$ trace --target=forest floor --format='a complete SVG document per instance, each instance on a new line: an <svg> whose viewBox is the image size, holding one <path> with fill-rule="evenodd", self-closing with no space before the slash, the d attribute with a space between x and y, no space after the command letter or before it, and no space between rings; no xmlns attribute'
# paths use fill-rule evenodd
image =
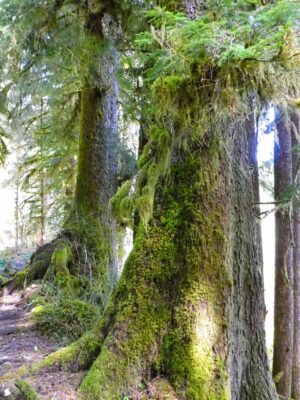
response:
<svg viewBox="0 0 300 400"><path fill-rule="evenodd" d="M11 373L18 369L21 365L27 365L39 361L52 352L59 348L60 344L43 336L35 330L33 325L30 320L30 307L31 297L40 289L34 285L23 291L10 294L4 291L0 298L0 377L7 373ZM29 379L28 381L35 389L38 394L38 399L45 400L73 400L78 399L77 389L83 377L82 373L71 373L63 371L52 371L43 370L36 376ZM0 384L1 393L5 394L3 398L10 400L11 396L9 394L11 382Z"/></svg>

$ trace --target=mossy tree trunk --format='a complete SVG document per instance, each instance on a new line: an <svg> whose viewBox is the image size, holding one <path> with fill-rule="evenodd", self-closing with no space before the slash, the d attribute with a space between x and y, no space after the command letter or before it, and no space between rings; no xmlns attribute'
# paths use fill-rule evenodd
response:
<svg viewBox="0 0 300 400"><path fill-rule="evenodd" d="M133 250L125 266L123 274L103 319L89 336L81 342L80 356L76 360L81 367L91 367L81 386L81 392L86 399L119 399L123 396L138 398L138 388L143 386L140 382L150 382L158 376L166 378L175 391L178 399L205 400L223 399L242 400L264 400L277 399L269 371L265 346L264 325L265 309L263 295L263 281L261 260L258 222L256 216L258 177L255 158L256 142L253 116L249 116L245 125L229 126L225 132L212 133L190 151L177 148L173 155L171 170L166 183L163 179L157 188L153 218L146 232L141 226L137 234Z"/></svg>
<svg viewBox="0 0 300 400"><path fill-rule="evenodd" d="M65 226L66 230L74 234L79 240L87 259L84 272L94 277L101 282L101 289L104 296L114 287L118 277L118 269L116 245L115 223L111 215L109 207L109 200L115 193L117 189L117 152L116 148L117 140L118 112L118 84L116 76L119 64L119 56L115 46L120 30L118 21L102 9L96 13L90 13L87 18L86 25L87 35L92 42L92 48L99 52L99 57L95 57L91 66L90 76L86 77L85 84L81 93L81 122L77 178L74 205L71 215Z"/></svg>
<svg viewBox="0 0 300 400"><path fill-rule="evenodd" d="M292 371L293 347L293 331L294 327L293 310L293 258L292 235L292 216L290 207L279 207L275 217L275 305L274 314L275 318L274 341L273 374L276 378L275 380L278 393L283 396L287 397L291 397ZM283 110L277 111L276 122L277 134L274 145L274 192L275 200L282 201L285 194L292 184L292 166L291 135L290 126L287 116Z"/></svg>
<svg viewBox="0 0 300 400"><path fill-rule="evenodd" d="M293 261L294 283L294 329L293 352L292 390L292 398L296 400L300 400L300 204L297 196L294 202L293 219L293 232L294 236L293 241ZM300 122L300 118L299 114L294 114L292 118L292 146L299 146ZM298 187L298 192L300 185L300 177L299 164L300 160L298 152L294 151L293 154L293 178L294 182Z"/></svg>
<svg viewBox="0 0 300 400"><path fill-rule="evenodd" d="M119 55L116 48L120 35L120 23L117 17L118 3L95 1L82 6L85 10L85 21L84 25L87 45L90 49L89 58L83 67L85 74L82 78L84 83L81 92L81 115L80 136L78 160L78 170L74 203L71 213L63 228L62 233L51 243L42 248L33 256L30 267L18 278L22 284L25 278L27 283L34 279L43 277L51 262L51 255L57 246L61 247L62 243L71 248L70 257L67 264L72 274L82 274L99 283L97 290L100 294L102 302L106 302L110 292L117 282L119 273L118 268L115 233L115 222L112 217L109 208L109 199L115 194L117 187L117 152L116 148L118 119L118 86L117 73L119 66Z"/></svg>

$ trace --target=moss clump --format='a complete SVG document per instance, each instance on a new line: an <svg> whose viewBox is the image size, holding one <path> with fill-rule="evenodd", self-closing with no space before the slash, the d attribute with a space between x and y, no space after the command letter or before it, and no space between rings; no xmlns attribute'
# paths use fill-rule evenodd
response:
<svg viewBox="0 0 300 400"><path fill-rule="evenodd" d="M24 381L20 380L17 380L15 384L20 393L21 397L21 399L26 400L35 400L38 398L37 395L36 391L31 387L31 385Z"/></svg>
<svg viewBox="0 0 300 400"><path fill-rule="evenodd" d="M72 255L72 252L68 244L64 242L60 242L55 248L52 255L51 260L50 267L49 267L45 276L45 279L50 279L58 275L66 276L70 275L70 270L69 272L68 266L70 259Z"/></svg>
<svg viewBox="0 0 300 400"><path fill-rule="evenodd" d="M27 271L29 270L25 269L24 271L21 271L16 274L14 278L14 283L16 288L19 289L23 289L26 284Z"/></svg>
<svg viewBox="0 0 300 400"><path fill-rule="evenodd" d="M79 338L88 330L92 328L98 316L98 308L80 300L70 300L66 299L52 305L37 306L33 311L32 318L35 323L38 330L48 336L58 339L63 339L64 342L70 342Z"/></svg>
<svg viewBox="0 0 300 400"><path fill-rule="evenodd" d="M4 276L0 275L0 288L4 286L8 283L10 279Z"/></svg>

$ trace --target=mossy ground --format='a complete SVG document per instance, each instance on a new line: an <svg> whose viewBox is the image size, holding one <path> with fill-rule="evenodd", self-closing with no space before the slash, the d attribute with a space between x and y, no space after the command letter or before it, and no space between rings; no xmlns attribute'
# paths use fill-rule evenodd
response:
<svg viewBox="0 0 300 400"><path fill-rule="evenodd" d="M20 380L16 382L16 386L18 389L20 393L21 398L25 400L37 400L38 398L38 396L35 390L25 381Z"/></svg>
<svg viewBox="0 0 300 400"><path fill-rule="evenodd" d="M41 305L34 308L32 314L32 319L39 331L48 336L67 343L79 339L86 331L91 329L99 316L99 310L94 306L80 300L71 300L65 299L52 304Z"/></svg>

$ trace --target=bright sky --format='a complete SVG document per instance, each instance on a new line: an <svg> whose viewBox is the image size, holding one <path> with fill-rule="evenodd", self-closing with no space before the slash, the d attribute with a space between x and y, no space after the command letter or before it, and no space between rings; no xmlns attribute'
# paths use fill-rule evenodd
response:
<svg viewBox="0 0 300 400"><path fill-rule="evenodd" d="M14 187L9 187L5 184L8 179L7 168L7 163L5 169L1 168L0 171L0 250L14 245ZM9 165L9 159L8 162Z"/></svg>
<svg viewBox="0 0 300 400"><path fill-rule="evenodd" d="M273 339L274 294L274 288L275 276L274 272L275 258L275 228L274 213L271 213L261 221L262 231L263 248L264 268L265 298L267 311L266 322L266 327L267 345L269 349L272 345ZM261 134L259 138L258 157L259 163L273 159L273 152L274 134L272 133L267 135ZM269 193L261 188L260 194L261 198L261 202L272 202L273 199ZM272 209L272 205L265 206L261 206L261 211L267 211Z"/></svg>

